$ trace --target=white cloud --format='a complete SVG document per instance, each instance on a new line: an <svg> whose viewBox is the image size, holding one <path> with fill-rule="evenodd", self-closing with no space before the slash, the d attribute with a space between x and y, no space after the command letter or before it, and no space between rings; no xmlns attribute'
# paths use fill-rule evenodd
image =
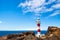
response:
<svg viewBox="0 0 60 40"><path fill-rule="evenodd" d="M3 21L0 21L0 25L2 22Z"/></svg>
<svg viewBox="0 0 60 40"><path fill-rule="evenodd" d="M60 8L60 4L56 4L56 5L51 6L54 8Z"/></svg>
<svg viewBox="0 0 60 40"><path fill-rule="evenodd" d="M50 4L56 1L57 0L50 0L45 4Z"/></svg>
<svg viewBox="0 0 60 40"><path fill-rule="evenodd" d="M60 0L57 0L57 3L60 3Z"/></svg>
<svg viewBox="0 0 60 40"><path fill-rule="evenodd" d="M53 14L49 15L51 16L54 16L60 14L60 10L55 11Z"/></svg>
<svg viewBox="0 0 60 40"><path fill-rule="evenodd" d="M50 8L43 7L40 12L43 13L49 12L54 10L53 9L52 7Z"/></svg>
<svg viewBox="0 0 60 40"><path fill-rule="evenodd" d="M45 0L33 0L29 1L24 2L26 3L21 3L17 6L21 7L21 5L23 9L25 7L24 11L23 12L25 13L30 12L39 13L39 12L42 8L39 7L42 6L44 4ZM37 13L36 15L38 15Z"/></svg>
<svg viewBox="0 0 60 40"><path fill-rule="evenodd" d="M44 1L46 0L31 0L27 1L27 0L23 3L23 2L18 5L18 7L22 7L23 9L23 13L31 12L35 13L36 16L39 16L41 14L39 13L44 13L53 11L55 9L59 9L60 8L60 4L56 1L60 1L58 0L50 0L47 2ZM48 8L44 5L48 5L49 7L49 4L53 3L53 2L57 3L53 5L52 4L50 8ZM55 13L51 13L54 15L58 15L58 12L57 14Z"/></svg>
<svg viewBox="0 0 60 40"><path fill-rule="evenodd" d="M25 3L21 3L17 6L21 7L20 6L24 7L29 6L27 7L31 6L29 7L33 9L38 7L42 5L45 1L46 0L32 0L30 1L26 1Z"/></svg>

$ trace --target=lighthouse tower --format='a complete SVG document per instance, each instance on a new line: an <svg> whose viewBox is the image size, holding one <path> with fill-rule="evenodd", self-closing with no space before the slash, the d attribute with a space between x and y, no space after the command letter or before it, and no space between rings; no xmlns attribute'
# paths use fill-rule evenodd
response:
<svg viewBox="0 0 60 40"><path fill-rule="evenodd" d="M39 39L40 35L40 19L38 17L37 22L37 36Z"/></svg>

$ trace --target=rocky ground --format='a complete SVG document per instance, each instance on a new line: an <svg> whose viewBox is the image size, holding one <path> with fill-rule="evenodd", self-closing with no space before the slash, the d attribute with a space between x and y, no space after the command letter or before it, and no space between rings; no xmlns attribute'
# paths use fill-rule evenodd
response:
<svg viewBox="0 0 60 40"><path fill-rule="evenodd" d="M52 26L49 26L48 29L47 33L43 36L40 38L43 40L60 40L60 28Z"/></svg>
<svg viewBox="0 0 60 40"><path fill-rule="evenodd" d="M46 34L41 36L40 38L36 37L33 31L26 32L18 34L12 34L0 37L0 40L60 40L60 28L52 26L50 26L49 25L48 30Z"/></svg>
<svg viewBox="0 0 60 40"><path fill-rule="evenodd" d="M30 31L29 32L25 32L20 34L13 34L0 37L0 40L35 40L39 39L35 36L34 32Z"/></svg>

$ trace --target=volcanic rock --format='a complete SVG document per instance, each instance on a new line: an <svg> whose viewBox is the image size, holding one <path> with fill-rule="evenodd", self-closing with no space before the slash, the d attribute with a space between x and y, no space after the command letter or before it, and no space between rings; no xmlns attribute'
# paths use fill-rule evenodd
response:
<svg viewBox="0 0 60 40"><path fill-rule="evenodd" d="M0 40L35 40L39 39L35 36L34 32L30 31L28 32L24 32L20 34L11 34L4 36L0 37Z"/></svg>
<svg viewBox="0 0 60 40"><path fill-rule="evenodd" d="M49 25L48 30L44 37L41 37L42 40L60 40L60 28L54 26L50 26Z"/></svg>

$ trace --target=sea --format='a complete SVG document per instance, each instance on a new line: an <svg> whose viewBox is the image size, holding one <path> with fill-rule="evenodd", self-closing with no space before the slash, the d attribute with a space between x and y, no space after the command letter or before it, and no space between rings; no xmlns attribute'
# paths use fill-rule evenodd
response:
<svg viewBox="0 0 60 40"><path fill-rule="evenodd" d="M23 32L28 32L28 30L22 30L24 31L20 30L22 31L0 31L0 36L3 36L11 34L19 34ZM47 30L43 30L42 29L41 34L46 34ZM37 31L35 30L32 31L36 34L37 34Z"/></svg>

